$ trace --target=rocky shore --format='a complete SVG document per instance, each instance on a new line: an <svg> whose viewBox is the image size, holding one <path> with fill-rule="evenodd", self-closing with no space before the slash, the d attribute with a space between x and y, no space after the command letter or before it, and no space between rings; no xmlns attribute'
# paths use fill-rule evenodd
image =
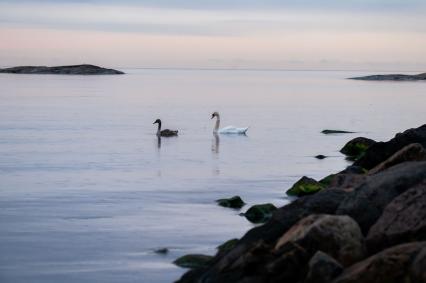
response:
<svg viewBox="0 0 426 283"><path fill-rule="evenodd" d="M382 81L409 81L426 80L426 73L422 73L420 74L414 75L396 74L376 75L374 75L359 77L350 78L350 79L357 80Z"/></svg>
<svg viewBox="0 0 426 283"><path fill-rule="evenodd" d="M212 257L204 257L196 264L185 263L187 267L193 267L176 282L185 283L193 282L226 283L297 282L314 283L330 282L335 283L370 282L385 283L410 282L415 283L426 282L426 124L418 128L406 130L387 142L377 142L363 138L357 138L345 145L343 152L354 158L354 163L343 171L333 174L319 181L303 177L291 190L291 194L300 196L295 201L274 211L267 222L250 230L240 239L233 239L220 246L216 255ZM195 262L201 256L195 254ZM302 188L299 195L298 188Z"/></svg>
<svg viewBox="0 0 426 283"><path fill-rule="evenodd" d="M93 65L87 64L83 64L81 65L57 66L52 67L42 66L22 66L0 69L0 73L25 74L49 74L72 75L111 75L124 74L124 72L113 69L108 69Z"/></svg>

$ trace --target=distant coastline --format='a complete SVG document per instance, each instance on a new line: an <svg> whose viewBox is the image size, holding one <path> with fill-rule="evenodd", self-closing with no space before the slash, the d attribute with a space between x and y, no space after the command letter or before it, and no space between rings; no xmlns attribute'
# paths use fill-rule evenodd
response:
<svg viewBox="0 0 426 283"><path fill-rule="evenodd" d="M113 75L126 74L123 72L118 70L105 68L93 65L87 64L83 64L79 65L55 66L52 67L42 66L20 66L8 68L0 69L0 73L19 74L47 74L70 75Z"/></svg>
<svg viewBox="0 0 426 283"><path fill-rule="evenodd" d="M395 74L377 75L373 75L358 77L349 78L349 79L358 80L379 81L411 81L426 80L426 73L422 73L420 74L415 75Z"/></svg>

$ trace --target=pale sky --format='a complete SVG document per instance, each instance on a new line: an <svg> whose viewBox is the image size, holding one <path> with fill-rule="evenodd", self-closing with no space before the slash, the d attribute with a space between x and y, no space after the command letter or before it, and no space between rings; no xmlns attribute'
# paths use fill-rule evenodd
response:
<svg viewBox="0 0 426 283"><path fill-rule="evenodd" d="M210 1L196 0L142 0L106 1L88 0L6 1L0 0L0 66L31 65L55 65L89 63L118 68L132 67L179 68L269 68L292 69L332 69L401 70L426 71L426 0L420 0L274 0L215 0Z"/></svg>

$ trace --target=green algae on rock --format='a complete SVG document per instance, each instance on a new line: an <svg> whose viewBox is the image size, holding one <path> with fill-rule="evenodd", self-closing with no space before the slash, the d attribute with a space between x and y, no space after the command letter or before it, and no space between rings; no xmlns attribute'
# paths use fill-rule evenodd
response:
<svg viewBox="0 0 426 283"><path fill-rule="evenodd" d="M324 185L311 178L309 178L305 176L303 176L300 180L295 183L289 190L287 190L286 194L290 196L301 196L306 195L313 194L323 189Z"/></svg>
<svg viewBox="0 0 426 283"><path fill-rule="evenodd" d="M263 223L267 221L271 218L273 212L277 209L273 204L269 203L264 203L266 204L262 204L254 205L248 209L246 213L244 213L244 215L250 222L255 223Z"/></svg>

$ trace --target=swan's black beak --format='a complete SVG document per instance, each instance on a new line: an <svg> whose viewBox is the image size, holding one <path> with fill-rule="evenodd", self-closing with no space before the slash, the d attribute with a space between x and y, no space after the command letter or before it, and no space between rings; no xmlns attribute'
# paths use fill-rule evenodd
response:
<svg viewBox="0 0 426 283"><path fill-rule="evenodd" d="M212 114L211 119L215 118L214 117L214 114Z"/></svg>

